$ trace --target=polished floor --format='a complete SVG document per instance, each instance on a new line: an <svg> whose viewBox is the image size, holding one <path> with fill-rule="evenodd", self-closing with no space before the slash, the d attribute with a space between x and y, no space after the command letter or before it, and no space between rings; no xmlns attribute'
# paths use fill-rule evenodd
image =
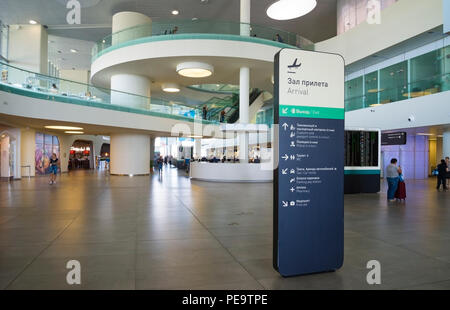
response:
<svg viewBox="0 0 450 310"><path fill-rule="evenodd" d="M272 184L225 184L190 181L182 172L179 176L176 169L166 169L162 177L113 177L105 173L78 171L58 177L58 183L50 186L45 178L24 179L10 183L0 181L0 287L4 289L450 289L450 192L437 192L432 181L407 181L408 198L405 203L387 204L385 193L345 196L345 260L343 268L335 272L282 279L272 268ZM381 285L373 286L366 284L367 262L375 259L381 262ZM66 263L74 259L81 262L81 285L68 286Z"/></svg>

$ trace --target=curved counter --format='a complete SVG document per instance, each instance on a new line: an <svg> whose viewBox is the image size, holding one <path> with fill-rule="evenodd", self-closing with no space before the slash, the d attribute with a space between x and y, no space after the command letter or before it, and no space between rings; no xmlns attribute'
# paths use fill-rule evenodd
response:
<svg viewBox="0 0 450 310"><path fill-rule="evenodd" d="M237 163L219 163L197 162L191 162L190 171L190 177L192 180L196 180L216 182L273 182L273 170L262 169L268 165Z"/></svg>

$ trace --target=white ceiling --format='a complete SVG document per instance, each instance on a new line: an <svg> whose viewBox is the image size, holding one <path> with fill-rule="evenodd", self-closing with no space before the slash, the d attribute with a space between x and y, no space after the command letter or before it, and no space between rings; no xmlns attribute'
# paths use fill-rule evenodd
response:
<svg viewBox="0 0 450 310"><path fill-rule="evenodd" d="M209 0L207 4L202 4L201 0L79 0L82 5L81 18L81 26L74 27L67 25L66 18L67 10L65 5L68 0L0 0L0 19L7 24L16 24L27 23L31 18L49 27L49 34L91 41L99 40L112 32L110 27L113 14L122 11L136 11L147 15L156 20L161 19L165 20L169 19L189 20L195 17L200 19L230 21L239 21L240 8L238 0ZM291 21L276 21L269 18L265 12L267 7L276 0L252 0L252 23L281 29L299 34L315 42L324 40L336 35L336 16L337 0L318 0L318 4L314 11L307 15ZM174 9L180 10L180 14L175 17L170 13Z"/></svg>
<svg viewBox="0 0 450 310"><path fill-rule="evenodd" d="M79 70L90 70L91 64L91 51L94 44L93 42L49 35L48 40L48 59L60 70L70 70L74 69ZM77 50L77 53L70 52L71 48Z"/></svg>

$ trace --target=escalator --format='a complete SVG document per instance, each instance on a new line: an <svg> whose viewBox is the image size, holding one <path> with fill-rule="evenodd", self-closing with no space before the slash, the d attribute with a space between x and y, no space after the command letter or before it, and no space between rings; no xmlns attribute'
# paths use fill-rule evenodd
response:
<svg viewBox="0 0 450 310"><path fill-rule="evenodd" d="M239 111L239 98L234 106L233 104L232 110L233 112L228 115L226 115L225 119L227 123L236 123L239 118L240 118ZM261 90L257 89L253 89L250 94L249 99L249 105L251 106L260 95L262 92Z"/></svg>

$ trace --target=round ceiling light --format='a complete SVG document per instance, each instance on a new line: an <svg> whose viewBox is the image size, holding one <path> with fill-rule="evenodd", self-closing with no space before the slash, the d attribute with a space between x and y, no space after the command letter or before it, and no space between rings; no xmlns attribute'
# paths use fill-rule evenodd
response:
<svg viewBox="0 0 450 310"><path fill-rule="evenodd" d="M38 24L38 22L34 20L29 20L29 24L34 25Z"/></svg>
<svg viewBox="0 0 450 310"><path fill-rule="evenodd" d="M269 17L276 20L288 20L297 18L305 15L312 11L317 5L317 0L279 0L271 5L266 12Z"/></svg>
<svg viewBox="0 0 450 310"><path fill-rule="evenodd" d="M171 14L172 12L172 15L179 15L179 11L177 10L172 10Z"/></svg>
<svg viewBox="0 0 450 310"><path fill-rule="evenodd" d="M182 76L194 78L202 78L211 76L213 74L214 70L213 66L210 65L206 63L198 62L184 62L186 63L181 63L178 65L176 70L178 74L182 75Z"/></svg>
<svg viewBox="0 0 450 310"><path fill-rule="evenodd" d="M162 90L165 92L171 93L175 93L180 92L180 88L179 85L172 83L164 83L166 84L162 84Z"/></svg>
<svg viewBox="0 0 450 310"><path fill-rule="evenodd" d="M61 130L73 130L80 131L84 129L80 127L64 126L45 126L46 129Z"/></svg>

